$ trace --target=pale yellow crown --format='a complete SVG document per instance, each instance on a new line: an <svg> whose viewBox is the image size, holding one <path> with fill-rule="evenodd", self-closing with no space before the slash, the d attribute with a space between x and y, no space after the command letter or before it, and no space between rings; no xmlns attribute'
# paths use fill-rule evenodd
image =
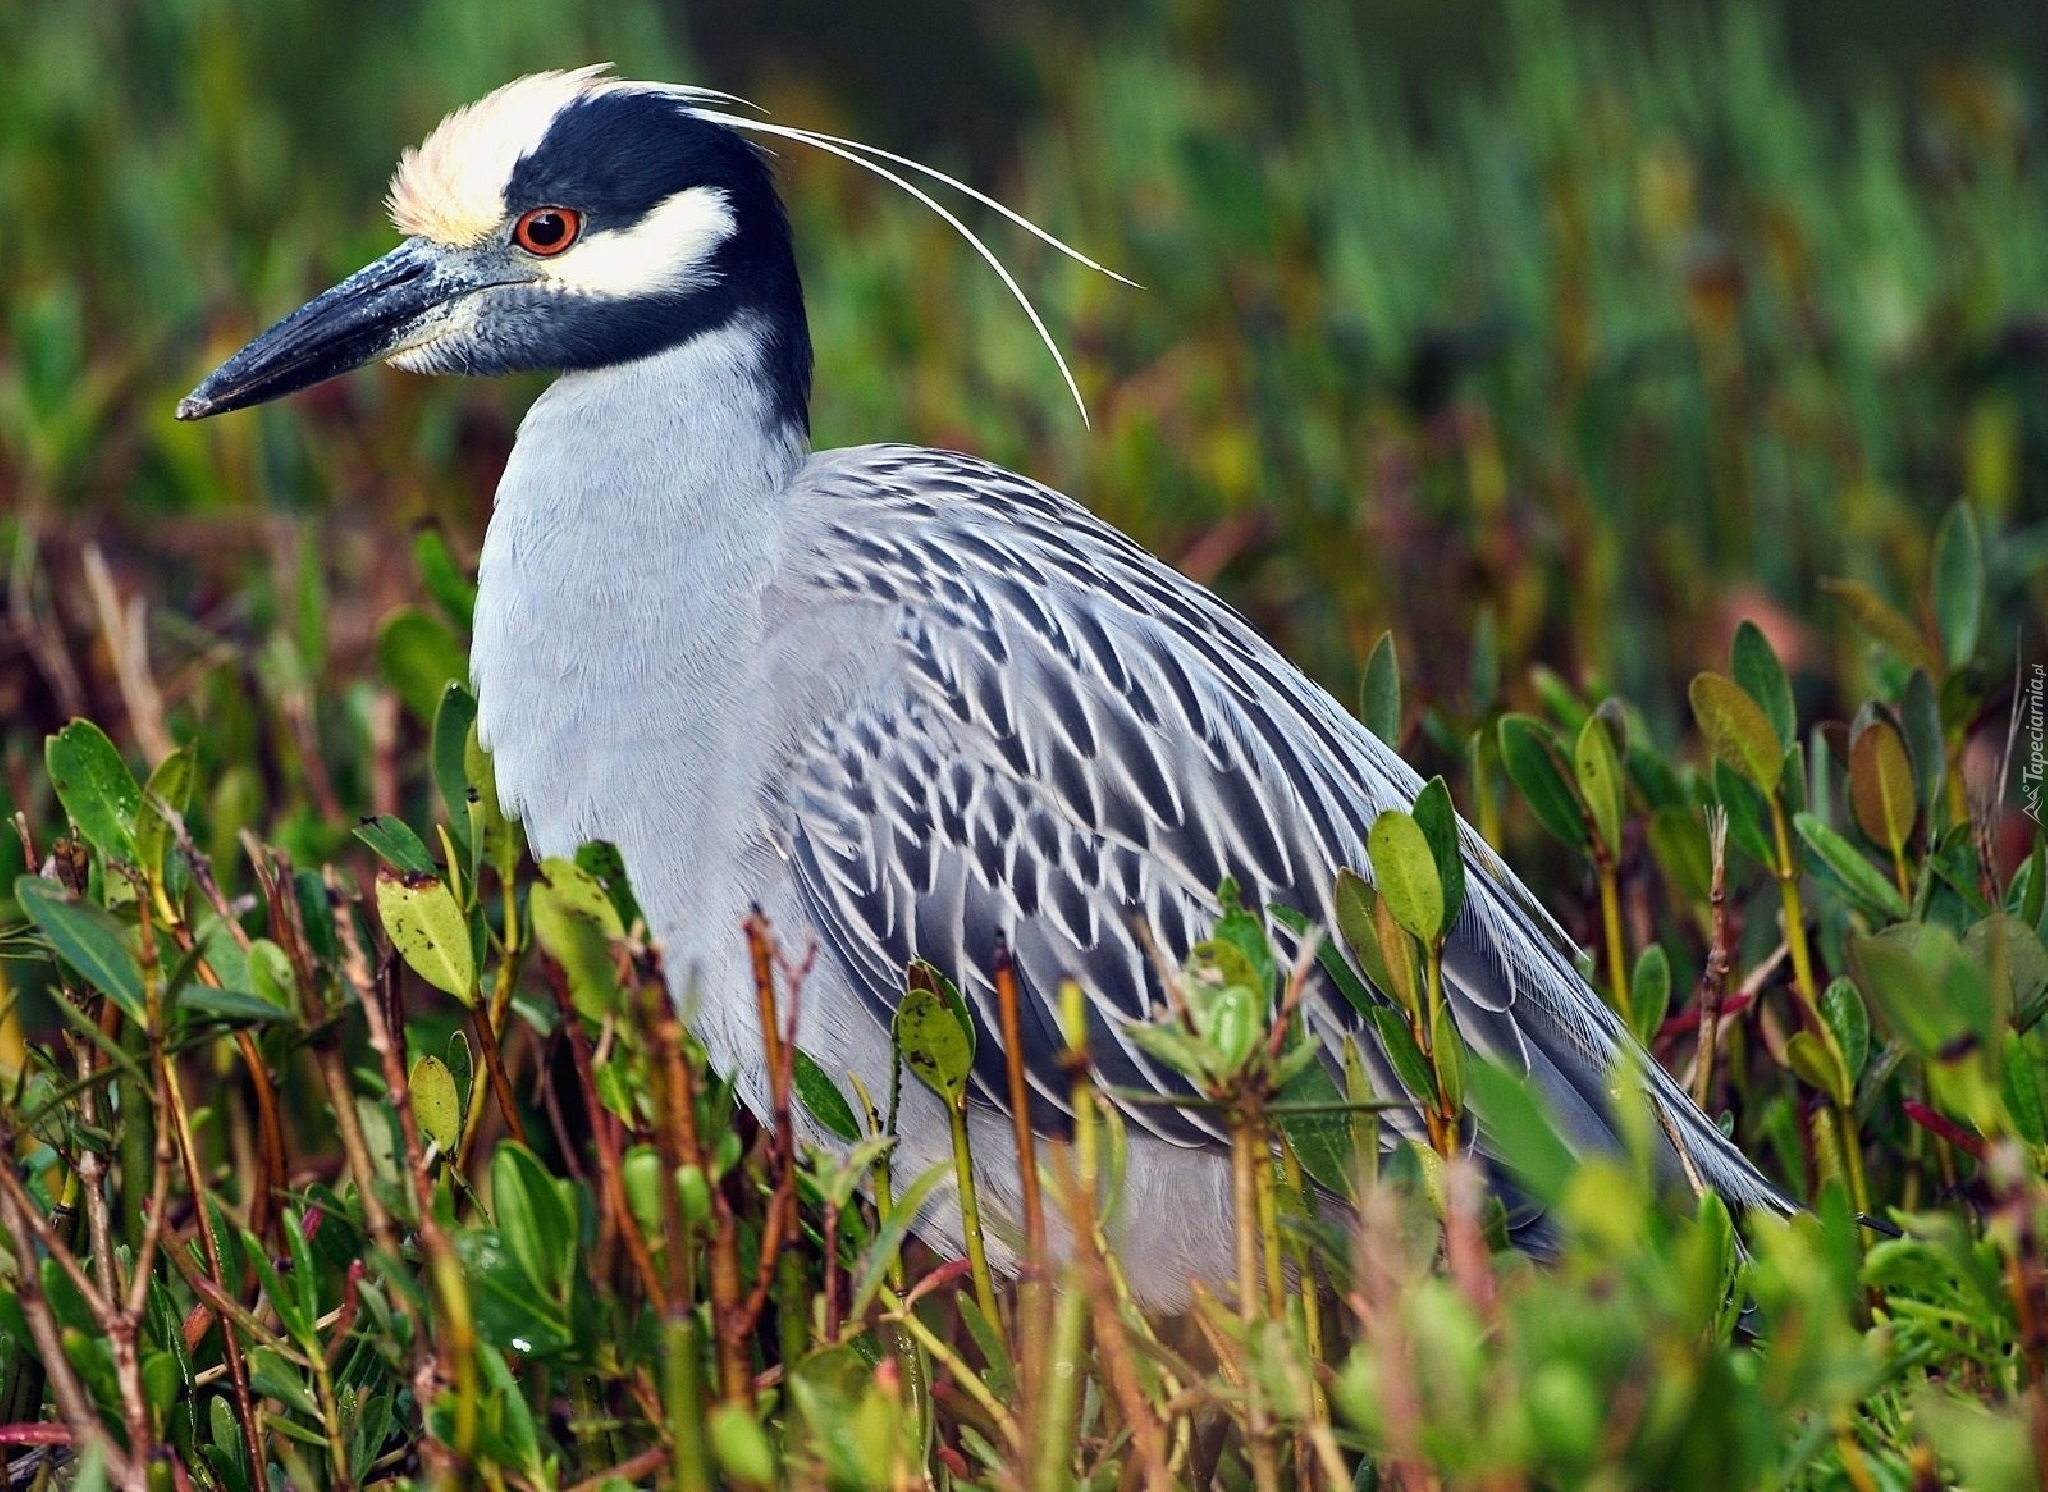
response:
<svg viewBox="0 0 2048 1492"><path fill-rule="evenodd" d="M391 182L386 205L399 232L453 247L474 247L496 232L505 218L504 192L517 162L537 148L560 111L572 102L607 87L609 64L597 64L573 70L542 72L507 83L481 99L446 116L418 147L405 151Z"/></svg>

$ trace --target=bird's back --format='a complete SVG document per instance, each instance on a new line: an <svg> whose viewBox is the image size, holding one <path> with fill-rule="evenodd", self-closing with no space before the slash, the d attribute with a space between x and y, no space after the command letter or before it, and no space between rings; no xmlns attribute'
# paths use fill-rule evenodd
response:
<svg viewBox="0 0 2048 1492"><path fill-rule="evenodd" d="M1365 834L1381 810L1410 804L1422 784L1411 768L1267 644L1237 613L1062 495L975 458L910 446L867 446L813 456L788 491L788 547L766 614L795 623L824 612L863 635L863 684L793 741L767 790L793 907L880 1030L888 1022L909 959L929 959L959 980L982 1025L980 1098L995 1105L1005 1092L988 969L998 935L1013 948L1027 996L1026 1050L1044 1123L1062 1107L1050 1002L1062 977L1078 978L1094 1002L1093 1054L1110 1083L1171 1091L1177 1086L1126 1033L1160 998L1148 938L1168 962L1178 962L1218 915L1217 886L1229 876L1255 905L1290 908L1326 926L1336 870L1365 870ZM1569 1139L1586 1150L1616 1145L1605 1092L1632 1058L1687 1157L1667 1156L1672 1177L1697 1176L1741 1206L1785 1204L1651 1060L1576 972L1564 934L1480 839L1464 830L1470 898L1446 950L1447 994L1462 1033L1480 1052L1534 1078ZM1165 1147L1209 1149L1221 1138L1200 1114L1134 1106L1130 1124ZM1310 1015L1326 1038L1361 1025L1346 1000L1318 980ZM1375 1048L1382 1089L1400 1091Z"/></svg>

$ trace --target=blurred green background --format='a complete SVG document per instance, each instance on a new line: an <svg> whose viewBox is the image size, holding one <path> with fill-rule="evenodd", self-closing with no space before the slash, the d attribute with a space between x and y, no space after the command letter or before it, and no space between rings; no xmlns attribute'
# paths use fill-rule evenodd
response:
<svg viewBox="0 0 2048 1492"><path fill-rule="evenodd" d="M378 202L393 160L445 112L522 71L610 58L627 74L688 79L747 93L789 121L857 134L961 171L1146 286L1127 291L995 231L1074 359L1095 420L1085 429L999 284L929 215L832 159L785 160L819 352L818 443L901 437L977 450L1064 487L1238 603L1321 680L1350 692L1371 638L1393 626L1411 691L1434 708L1424 759L1525 689L1530 664L1630 696L1669 743L1683 720L1683 679L1722 657L1735 619L1757 617L1823 713L1865 685L1865 644L1818 582L1848 576L1914 613L1933 519L1964 496L1989 536L1993 670L2043 612L2048 500L2048 221L2041 128L2048 14L2039 4L1564 6L1553 0L1257 5L1198 0L966 5L450 0L168 0L150 5L9 0L0 25L0 733L16 797L28 797L43 733L74 712L119 724L140 710L126 611L164 721L335 824L391 795L371 753L380 621L421 589L405 549L423 522L472 560L499 464L533 384L434 383L379 371L255 415L181 428L174 399L245 336L390 243Z"/></svg>

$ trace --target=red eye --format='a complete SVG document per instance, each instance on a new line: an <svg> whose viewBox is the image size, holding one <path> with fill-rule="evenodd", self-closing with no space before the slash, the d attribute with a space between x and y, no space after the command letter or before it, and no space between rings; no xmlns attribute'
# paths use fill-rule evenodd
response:
<svg viewBox="0 0 2048 1492"><path fill-rule="evenodd" d="M582 221L580 213L570 208L548 206L529 210L518 218L513 231L514 242L525 251L539 257L549 257L560 254L575 243L581 231Z"/></svg>

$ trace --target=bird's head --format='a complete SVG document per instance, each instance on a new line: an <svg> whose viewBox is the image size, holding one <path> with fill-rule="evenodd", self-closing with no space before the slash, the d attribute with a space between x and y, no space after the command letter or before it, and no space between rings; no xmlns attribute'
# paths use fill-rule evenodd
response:
<svg viewBox="0 0 2048 1492"><path fill-rule="evenodd" d="M179 418L196 419L278 398L376 360L412 372L481 374L584 369L633 361L745 319L762 345L763 367L788 418L806 425L811 354L788 224L763 153L703 106L712 94L608 78L601 67L523 77L446 118L419 147L404 154L392 182L388 208L404 242L270 328L223 364L178 405Z"/></svg>

